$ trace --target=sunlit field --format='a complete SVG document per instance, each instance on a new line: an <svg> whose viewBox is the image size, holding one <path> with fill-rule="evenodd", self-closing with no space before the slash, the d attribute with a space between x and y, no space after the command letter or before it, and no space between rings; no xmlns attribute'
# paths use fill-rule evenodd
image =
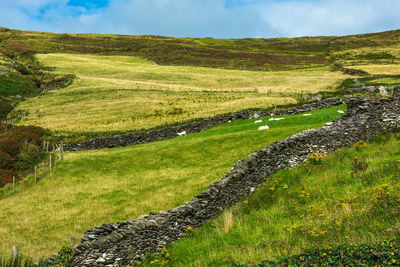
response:
<svg viewBox="0 0 400 267"><path fill-rule="evenodd" d="M371 74L379 74L396 75L400 75L400 64L382 64L384 65L378 64L373 64L369 65L358 65L352 66L352 68L358 69L366 71Z"/></svg>
<svg viewBox="0 0 400 267"><path fill-rule="evenodd" d="M53 131L58 135L71 136L81 135L85 136L106 134L147 129L173 123L251 108L265 108L284 104L295 103L298 94L333 90L344 78L349 77L338 72L331 72L328 67L304 70L271 72L245 71L183 66L160 66L148 61L134 57L63 54L37 55L43 65L56 67L56 72L77 74L77 78L71 86L63 89L50 91L41 97L29 99L21 103L16 109L26 110L30 113L19 124L38 125Z"/></svg>

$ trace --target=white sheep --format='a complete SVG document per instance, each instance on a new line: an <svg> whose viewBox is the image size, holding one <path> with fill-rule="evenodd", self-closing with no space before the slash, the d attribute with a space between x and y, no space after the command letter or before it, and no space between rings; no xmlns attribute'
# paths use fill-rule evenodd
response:
<svg viewBox="0 0 400 267"><path fill-rule="evenodd" d="M312 116L312 114L303 114L303 116Z"/></svg>
<svg viewBox="0 0 400 267"><path fill-rule="evenodd" d="M179 137L186 136L187 135L186 131L181 132L177 133L177 134Z"/></svg>
<svg viewBox="0 0 400 267"><path fill-rule="evenodd" d="M255 121L255 123L262 123L264 121L260 120L256 120L258 121Z"/></svg>
<svg viewBox="0 0 400 267"><path fill-rule="evenodd" d="M268 130L269 128L269 124L268 124L264 126L261 126L257 129L260 130Z"/></svg>
<svg viewBox="0 0 400 267"><path fill-rule="evenodd" d="M338 110L337 112L341 114L344 114L346 112L342 110Z"/></svg>
<svg viewBox="0 0 400 267"><path fill-rule="evenodd" d="M283 120L286 118L270 118L269 121L278 121Z"/></svg>

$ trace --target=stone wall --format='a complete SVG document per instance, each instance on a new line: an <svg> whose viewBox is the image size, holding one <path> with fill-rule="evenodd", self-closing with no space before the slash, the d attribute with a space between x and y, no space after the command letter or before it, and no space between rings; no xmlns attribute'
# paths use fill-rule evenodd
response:
<svg viewBox="0 0 400 267"><path fill-rule="evenodd" d="M127 266L131 264L132 254L135 261L140 262L148 252L155 253L159 247L163 247L168 243L175 242L185 235L185 230L188 226L198 227L223 212L226 208L242 201L258 187L271 175L279 170L296 166L303 162L313 152L325 154L342 147L350 146L359 140L367 140L384 130L391 129L400 130L400 90L398 90L393 98L369 101L361 99L350 99L348 103L348 113L338 119L331 125L316 129L306 130L281 141L276 142L250 155L246 159L238 161L232 170L215 183L211 185L202 193L183 205L167 211L162 211L141 216L137 219L119 223L107 224L86 231L81 244L74 247L76 254L73 260L73 266Z"/></svg>
<svg viewBox="0 0 400 267"><path fill-rule="evenodd" d="M204 131L214 126L236 120L253 118L256 116L268 116L275 115L279 116L286 115L297 114L313 110L326 108L345 103L341 98L329 98L322 101L303 105L287 110L249 110L241 111L229 114L215 116L197 121L175 126L170 126L157 130L151 130L151 131L127 134L104 138L94 138L86 140L81 143L69 144L65 145L64 150L67 151L75 151L97 149L129 146L139 144L157 141L178 137L177 133L180 132L185 131L189 134Z"/></svg>

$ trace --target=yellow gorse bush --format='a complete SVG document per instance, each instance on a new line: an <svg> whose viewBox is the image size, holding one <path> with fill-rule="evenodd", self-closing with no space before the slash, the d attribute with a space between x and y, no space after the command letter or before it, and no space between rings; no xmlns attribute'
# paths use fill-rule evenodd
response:
<svg viewBox="0 0 400 267"><path fill-rule="evenodd" d="M360 140L354 144L353 147L357 148L355 149L359 149L366 148L367 147L367 143L362 140Z"/></svg>
<svg viewBox="0 0 400 267"><path fill-rule="evenodd" d="M311 153L308 158L309 162L312 164L317 165L315 164L320 164L323 158L323 156L316 153Z"/></svg>

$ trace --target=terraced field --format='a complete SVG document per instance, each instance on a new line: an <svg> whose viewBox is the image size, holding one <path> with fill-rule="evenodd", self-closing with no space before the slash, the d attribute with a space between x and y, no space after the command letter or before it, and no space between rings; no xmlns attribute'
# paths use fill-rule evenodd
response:
<svg viewBox="0 0 400 267"><path fill-rule="evenodd" d="M18 106L16 110L26 110L30 113L19 123L25 125L37 125L51 130L57 135L77 138L94 135L106 135L129 131L142 130L194 119L251 108L265 108L283 104L296 103L296 98L302 93L314 93L333 90L345 78L350 76L330 71L328 67L292 71L268 72L230 70L212 68L181 66L160 66L145 60L131 57L64 54L47 54L37 56L44 65L55 67L57 72L77 74L77 78L71 86L63 89L50 91L41 97L28 99Z"/></svg>

